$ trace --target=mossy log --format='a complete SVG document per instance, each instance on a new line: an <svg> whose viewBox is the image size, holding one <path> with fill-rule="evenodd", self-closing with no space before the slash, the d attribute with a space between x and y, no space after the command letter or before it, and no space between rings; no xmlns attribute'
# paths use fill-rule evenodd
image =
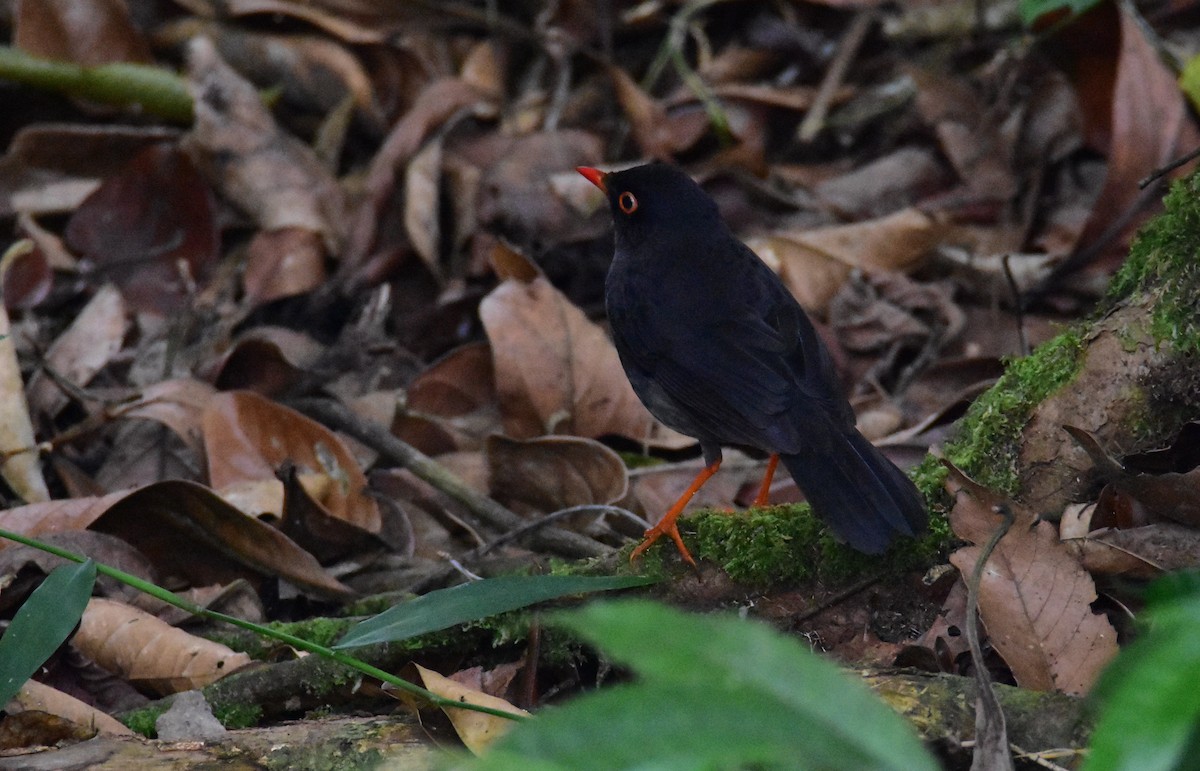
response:
<svg viewBox="0 0 1200 771"><path fill-rule="evenodd" d="M972 405L945 454L952 462L982 484L1020 499L1045 517L1056 518L1068 503L1095 497L1092 462L1063 429L1064 424L1080 428L1095 436L1106 451L1115 456L1167 445L1185 422L1200 418L1200 270L1200 177L1193 175L1175 184L1165 200L1165 211L1141 231L1102 305L1090 319L1077 323L1027 357L1011 362L999 382ZM930 473L925 485L927 495L936 496L937 473ZM932 472L937 466L928 460L924 470Z"/></svg>

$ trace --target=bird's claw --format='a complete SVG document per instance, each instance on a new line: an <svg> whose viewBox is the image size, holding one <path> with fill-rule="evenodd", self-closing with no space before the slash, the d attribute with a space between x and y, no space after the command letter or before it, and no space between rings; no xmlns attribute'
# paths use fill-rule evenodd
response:
<svg viewBox="0 0 1200 771"><path fill-rule="evenodd" d="M648 548L664 535L670 536L679 551L681 558L694 568L698 568L697 563L686 547L676 524L672 522L665 528L662 523L645 531L643 541L633 551L630 556L631 563L637 561Z"/></svg>

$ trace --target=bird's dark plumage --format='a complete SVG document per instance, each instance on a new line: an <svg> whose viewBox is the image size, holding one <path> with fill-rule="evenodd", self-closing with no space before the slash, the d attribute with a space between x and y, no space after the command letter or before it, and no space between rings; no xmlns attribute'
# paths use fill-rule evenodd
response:
<svg viewBox="0 0 1200 771"><path fill-rule="evenodd" d="M669 426L699 440L707 464L715 471L723 445L747 446L778 455L819 516L854 548L867 553L883 552L896 534L913 535L925 525L926 511L914 484L855 429L853 413L841 392L829 354L801 307L775 274L727 228L711 198L683 171L668 165L648 165L608 174L589 169L579 170L606 192L615 221L615 256L606 281L606 306L616 348L633 388L652 414Z"/></svg>

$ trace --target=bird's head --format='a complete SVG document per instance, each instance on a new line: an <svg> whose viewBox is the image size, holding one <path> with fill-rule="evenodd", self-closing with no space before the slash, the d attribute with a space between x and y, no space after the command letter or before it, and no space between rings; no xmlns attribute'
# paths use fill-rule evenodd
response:
<svg viewBox="0 0 1200 771"><path fill-rule="evenodd" d="M578 167L578 171L605 193L611 208L618 247L632 246L659 238L676 242L724 228L716 204L686 173L674 166L663 164L650 164L615 172L605 172L589 167Z"/></svg>

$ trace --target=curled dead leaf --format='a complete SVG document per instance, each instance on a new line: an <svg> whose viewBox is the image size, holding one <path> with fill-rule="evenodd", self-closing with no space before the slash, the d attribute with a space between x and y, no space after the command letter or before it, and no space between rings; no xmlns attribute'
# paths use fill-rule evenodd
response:
<svg viewBox="0 0 1200 771"><path fill-rule="evenodd" d="M249 664L251 660L247 654L236 652L224 645L199 637L167 624L156 617L125 604L101 598L92 598L85 611L71 644L99 665L130 680L135 685L161 695L201 688Z"/></svg>

